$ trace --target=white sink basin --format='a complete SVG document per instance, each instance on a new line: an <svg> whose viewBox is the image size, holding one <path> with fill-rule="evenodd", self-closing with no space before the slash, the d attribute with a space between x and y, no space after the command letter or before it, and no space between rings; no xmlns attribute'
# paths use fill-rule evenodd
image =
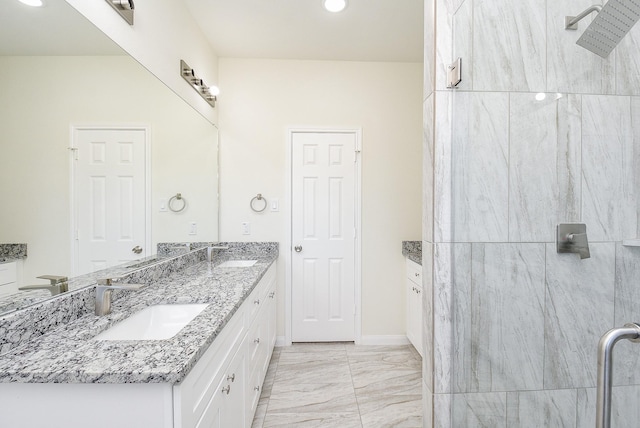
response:
<svg viewBox="0 0 640 428"><path fill-rule="evenodd" d="M254 265L257 261L258 260L230 260L224 262L217 267L220 267L225 268L246 267L250 267Z"/></svg>
<svg viewBox="0 0 640 428"><path fill-rule="evenodd" d="M208 306L207 304L169 304L165 305L157 305L148 307L132 315L126 319L116 324L104 332L96 336L94 340L163 340L168 339L174 336Z"/></svg>

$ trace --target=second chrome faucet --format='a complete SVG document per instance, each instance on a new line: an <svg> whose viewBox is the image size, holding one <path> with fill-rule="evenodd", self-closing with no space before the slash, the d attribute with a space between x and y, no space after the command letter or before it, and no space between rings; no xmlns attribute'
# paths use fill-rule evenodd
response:
<svg viewBox="0 0 640 428"><path fill-rule="evenodd" d="M144 284L138 284L120 283L118 282L119 278L106 278L104 279L99 279L96 288L95 311L95 315L99 316L108 315L111 311L111 294L113 290L138 290L146 285Z"/></svg>

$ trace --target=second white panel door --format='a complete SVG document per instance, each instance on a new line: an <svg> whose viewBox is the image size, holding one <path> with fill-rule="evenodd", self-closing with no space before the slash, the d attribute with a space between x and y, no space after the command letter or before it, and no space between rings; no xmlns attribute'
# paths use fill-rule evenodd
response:
<svg viewBox="0 0 640 428"><path fill-rule="evenodd" d="M109 267L149 255L145 244L148 231L146 223L146 185L145 178L146 134L144 129L80 129L74 134L77 153L75 169L75 179L76 243L75 252L77 275Z"/></svg>
<svg viewBox="0 0 640 428"><path fill-rule="evenodd" d="M294 132L292 138L292 262L292 342L339 341L353 341L355 336L355 186L356 133Z"/></svg>

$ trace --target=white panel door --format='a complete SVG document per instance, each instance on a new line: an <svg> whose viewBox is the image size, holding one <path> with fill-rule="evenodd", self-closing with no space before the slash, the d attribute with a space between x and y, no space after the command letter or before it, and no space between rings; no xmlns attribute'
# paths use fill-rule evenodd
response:
<svg viewBox="0 0 640 428"><path fill-rule="evenodd" d="M353 341L355 337L355 184L356 133L295 132L292 137L292 265L292 342L339 341Z"/></svg>
<svg viewBox="0 0 640 428"><path fill-rule="evenodd" d="M75 159L74 182L76 222L76 244L75 248L76 274L82 274L109 267L145 256L150 254L145 244L147 235L146 214L146 131L142 129L78 129L75 134L76 155Z"/></svg>

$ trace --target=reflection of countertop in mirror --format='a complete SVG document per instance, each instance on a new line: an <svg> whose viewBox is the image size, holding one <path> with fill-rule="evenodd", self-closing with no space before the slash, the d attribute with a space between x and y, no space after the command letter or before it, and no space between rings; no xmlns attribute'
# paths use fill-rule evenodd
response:
<svg viewBox="0 0 640 428"><path fill-rule="evenodd" d="M12 261L23 259L27 257L27 244L22 244L6 243L4 244L0 244L0 261L4 259Z"/></svg>
<svg viewBox="0 0 640 428"><path fill-rule="evenodd" d="M410 260L422 266L422 241L402 241L402 254Z"/></svg>
<svg viewBox="0 0 640 428"><path fill-rule="evenodd" d="M90 313L67 323L2 355L0 363L0 382L45 383L179 383L203 354L254 287L277 258L277 249L271 251L220 253L214 263L202 261L160 278L138 292L120 292L118 300L114 299L112 314L100 318ZM209 303L208 307L179 333L171 339L159 341L96 341L91 339L117 322L150 305L174 303ZM254 266L241 268L221 268L216 266L229 258L258 260Z"/></svg>
<svg viewBox="0 0 640 428"><path fill-rule="evenodd" d="M75 291L96 284L97 280L101 278L114 277L120 277L130 273L139 268L136 266L146 261L157 262L158 256L151 256L149 257L140 259L133 262L128 262L121 265L79 276L70 278L68 282L68 286L69 291ZM28 291L22 291L16 294L0 297L0 315L24 308L51 298L51 293L46 290L30 290ZM41 279L43 285L47 282Z"/></svg>

